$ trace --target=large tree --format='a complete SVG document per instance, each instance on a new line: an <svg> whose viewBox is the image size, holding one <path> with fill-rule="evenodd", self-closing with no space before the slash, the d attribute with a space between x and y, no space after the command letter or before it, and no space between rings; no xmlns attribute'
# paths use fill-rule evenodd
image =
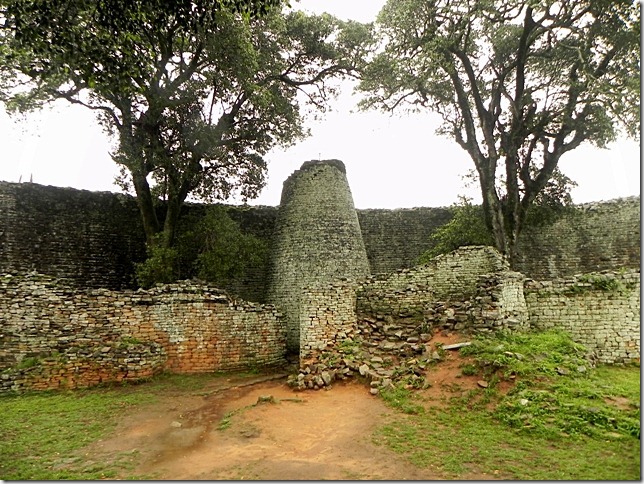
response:
<svg viewBox="0 0 644 484"><path fill-rule="evenodd" d="M603 148L621 132L634 136L639 133L639 108L640 74L639 51L640 20L638 3L628 0L389 0L380 13L376 22L379 46L367 68L359 88L368 95L361 105L391 111L401 108L432 110L440 114L444 122L438 133L453 137L473 160L480 185L486 223L499 250L515 261L518 238L530 207L557 174L559 160L565 154L587 141Z"/></svg>
<svg viewBox="0 0 644 484"><path fill-rule="evenodd" d="M226 200L234 191L250 199L264 186L266 166L263 156L276 145L288 145L303 136L304 104L315 110L324 109L336 86L331 79L353 75L355 65L363 55L365 29L356 23L342 22L329 15L308 16L300 12L282 13L281 0L35 0L0 1L0 69L6 73L5 82L14 83L3 100L10 109L25 110L40 106L45 101L60 98L96 111L103 126L120 142L113 158L122 168L121 184L134 187L149 246L172 247L181 206L189 195L202 200ZM165 199L163 219L158 219L158 199Z"/></svg>

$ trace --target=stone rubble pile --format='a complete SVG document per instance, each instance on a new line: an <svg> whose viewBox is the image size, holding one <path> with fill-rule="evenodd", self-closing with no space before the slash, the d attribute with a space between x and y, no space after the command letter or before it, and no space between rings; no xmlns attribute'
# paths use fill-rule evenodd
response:
<svg viewBox="0 0 644 484"><path fill-rule="evenodd" d="M330 386L335 380L346 380L353 377L362 378L371 383L371 394L377 394L381 388L393 388L396 384L401 383L410 387L420 388L427 385L424 374L428 366L442 359L441 352L431 348L430 342L432 334L424 331L424 326L410 320L394 320L390 317L362 319L343 335L332 345L301 361L298 374L289 376L288 385L298 389L319 389Z"/></svg>

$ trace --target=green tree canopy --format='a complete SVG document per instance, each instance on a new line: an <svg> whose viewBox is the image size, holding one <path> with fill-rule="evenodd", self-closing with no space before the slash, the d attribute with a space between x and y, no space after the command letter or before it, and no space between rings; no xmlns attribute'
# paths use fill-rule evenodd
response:
<svg viewBox="0 0 644 484"><path fill-rule="evenodd" d="M486 224L493 236L497 248L514 260L519 235L530 207L549 184L562 156L586 141L603 148L621 132L635 137L639 132L639 108L640 74L639 51L640 23L638 3L629 0L389 0L378 16L376 33L379 45L367 67L359 88L368 95L361 105L391 111L404 108L415 110L426 109L439 113L444 122L438 133L453 137L473 160L480 185Z"/></svg>
<svg viewBox="0 0 644 484"><path fill-rule="evenodd" d="M172 246L181 206L189 195L202 200L226 200L234 191L249 199L255 196L265 183L266 164L263 157L275 145L288 145L307 134L303 126L305 104L312 110L322 110L335 92L334 78L353 75L356 62L362 58L367 29L357 23L341 21L329 15L309 16L296 11L283 15L279 0L128 1L122 0L42 0L34 2L17 0L1 2L0 68L11 88L3 100L10 109L25 110L40 106L45 101L60 98L96 111L103 126L118 138L119 146L112 158L122 167L121 185L135 190L149 245ZM155 202L160 198L165 200L166 214L158 218Z"/></svg>

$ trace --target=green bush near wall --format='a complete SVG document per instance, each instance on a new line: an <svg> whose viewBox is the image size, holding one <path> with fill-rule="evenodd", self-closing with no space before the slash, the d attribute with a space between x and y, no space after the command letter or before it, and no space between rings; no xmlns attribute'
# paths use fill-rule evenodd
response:
<svg viewBox="0 0 644 484"><path fill-rule="evenodd" d="M266 241L254 235L242 231L238 223L229 216L229 208L222 205L215 205L207 208L203 216L190 214L181 221L175 246L171 248L155 247L148 250L148 259L136 265L136 278L139 285L147 288L159 283L164 284L195 277L199 279L218 286L224 286L231 280L243 277L245 273L253 268L265 265L268 255L268 245Z"/></svg>

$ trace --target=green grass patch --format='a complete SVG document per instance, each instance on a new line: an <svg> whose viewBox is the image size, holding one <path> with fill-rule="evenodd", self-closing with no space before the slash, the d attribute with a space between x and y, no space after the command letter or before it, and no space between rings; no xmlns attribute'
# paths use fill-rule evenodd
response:
<svg viewBox="0 0 644 484"><path fill-rule="evenodd" d="M50 392L15 396L5 396L0 399L2 414L0 421L0 477L9 480L89 480L115 477L116 473L113 463L109 465L99 462L90 462L76 456L74 452L105 435L114 427L115 417L135 405L151 401L153 397L145 393L127 393L110 389L96 389L91 391Z"/></svg>
<svg viewBox="0 0 644 484"><path fill-rule="evenodd" d="M119 473L127 473L135 454L125 454L115 462L94 462L78 455L78 450L107 435L115 428L116 421L123 413L136 406L152 403L157 399L154 395L190 392L202 389L213 378L213 374L187 375L162 374L142 384L108 384L103 387L85 390L40 392L0 397L0 478L7 480L88 480L114 478ZM127 478L136 479L136 475Z"/></svg>
<svg viewBox="0 0 644 484"><path fill-rule="evenodd" d="M508 480L638 480L640 472L639 440L633 438L615 439L594 439L589 437L573 440L561 437L555 440L541 436L526 435L498 422L491 415L478 411L474 412L456 408L448 409L430 409L426 413L415 415L402 415L378 430L374 437L376 443L380 443L403 455L415 466L436 470L446 479L468 479L470 474L485 474Z"/></svg>
<svg viewBox="0 0 644 484"><path fill-rule="evenodd" d="M217 427L218 430L222 431L227 429L231 426L232 422L232 417L238 412L236 411L228 411L222 418L219 423Z"/></svg>
<svg viewBox="0 0 644 484"><path fill-rule="evenodd" d="M394 388L386 388L381 390L380 394L384 401L390 406L406 414L422 414L424 411L424 407L420 404L416 402L418 398L417 394L408 389L398 386Z"/></svg>
<svg viewBox="0 0 644 484"><path fill-rule="evenodd" d="M489 388L473 390L450 399L445 408L430 407L425 411L408 411L422 404L415 392L398 389L382 393L386 403L402 412L376 433L375 440L403 454L416 466L432 468L449 479L466 479L472 475L486 474L497 478L519 480L639 480L640 469L640 366L601 366L593 369L585 359L586 350L561 331L539 333L505 334L475 338L470 346L461 348L460 353L473 357L474 361L463 366L463 374L480 375L489 383ZM505 396L497 390L502 379L517 382Z"/></svg>

